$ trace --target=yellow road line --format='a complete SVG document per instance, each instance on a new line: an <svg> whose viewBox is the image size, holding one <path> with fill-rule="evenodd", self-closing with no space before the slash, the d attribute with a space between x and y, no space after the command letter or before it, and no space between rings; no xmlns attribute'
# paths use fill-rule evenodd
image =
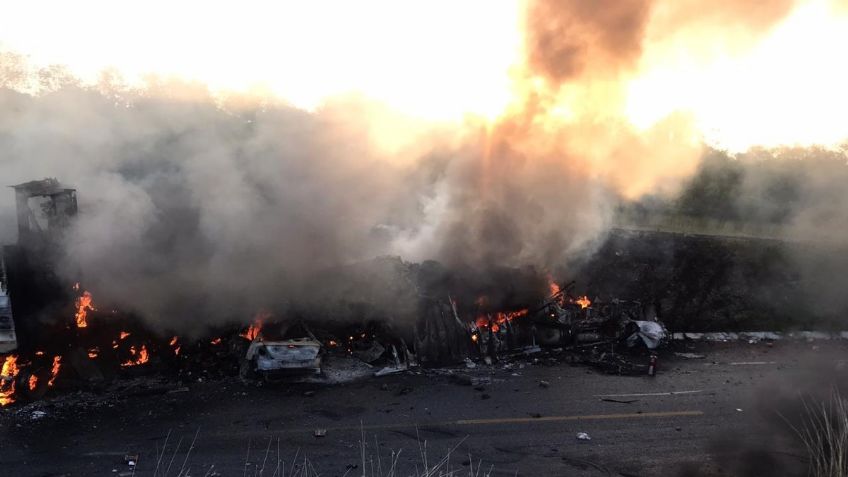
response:
<svg viewBox="0 0 848 477"><path fill-rule="evenodd" d="M454 421L450 424L457 425L482 425L512 423L543 422L577 421L590 420L606 420L640 418L679 417L690 417L703 415L703 411L669 411L667 412L620 413L616 414L582 415L566 416L544 416L536 418L507 418L475 419Z"/></svg>
<svg viewBox="0 0 848 477"><path fill-rule="evenodd" d="M643 393L617 394L610 394L594 395L594 397L604 398L605 397L609 398L614 397L642 397L665 396L673 396L680 395L695 394L703 392L703 390L689 390L687 391L675 391L665 392Z"/></svg>

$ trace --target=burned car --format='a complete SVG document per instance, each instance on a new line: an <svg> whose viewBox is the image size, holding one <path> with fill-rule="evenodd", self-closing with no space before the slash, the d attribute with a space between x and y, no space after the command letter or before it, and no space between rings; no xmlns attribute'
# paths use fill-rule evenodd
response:
<svg viewBox="0 0 848 477"><path fill-rule="evenodd" d="M309 330L303 323L299 323L295 326L290 327L283 325L278 327L268 326L254 336L247 349L240 368L241 378L248 379L262 378L271 379L294 375L313 374L321 375L322 371L322 365L323 345Z"/></svg>

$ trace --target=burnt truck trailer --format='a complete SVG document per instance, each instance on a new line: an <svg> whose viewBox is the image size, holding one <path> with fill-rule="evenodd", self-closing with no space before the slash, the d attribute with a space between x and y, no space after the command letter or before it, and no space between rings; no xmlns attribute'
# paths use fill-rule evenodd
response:
<svg viewBox="0 0 848 477"><path fill-rule="evenodd" d="M78 210L75 190L62 185L54 178L14 185L16 203L18 239L16 244L4 246L2 256L5 272L5 287L20 352L29 352L47 331L43 325L44 320L55 316L74 301L70 293L72 286L60 278L57 271L61 262L67 266L67 261L63 260L61 242Z"/></svg>
<svg viewBox="0 0 848 477"><path fill-rule="evenodd" d="M7 284L8 280L6 275L4 261L0 253L0 355L8 353L17 349L17 338L15 330L15 326Z"/></svg>
<svg viewBox="0 0 848 477"><path fill-rule="evenodd" d="M46 385L53 367L50 350L45 351L44 343L50 343L49 335L54 331L50 325L51 318L67 312L69 304L73 304L72 287L56 273L60 263L68 263L63 258L60 243L78 210L75 190L61 185L57 179L45 179L12 186L15 191L18 238L16 244L3 245L0 255L0 361L3 365L0 381L0 401L12 389L16 394L31 398L38 398L46 392ZM11 381L16 381L18 385L13 387Z"/></svg>

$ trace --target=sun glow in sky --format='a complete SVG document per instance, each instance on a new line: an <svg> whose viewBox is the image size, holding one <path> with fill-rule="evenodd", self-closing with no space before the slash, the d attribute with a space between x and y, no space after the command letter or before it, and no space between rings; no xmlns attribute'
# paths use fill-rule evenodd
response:
<svg viewBox="0 0 848 477"><path fill-rule="evenodd" d="M480 0L409 2L389 0L284 2L255 0L237 1L147 1L77 0L69 2L8 2L0 19L0 48L26 54L36 63L60 63L86 78L93 78L106 67L115 68L130 80L151 72L202 81L214 89L244 90L253 89L267 90L298 106L312 109L328 96L345 93L359 93L426 119L456 119L468 112L490 117L502 111L509 99L509 67L515 63L520 49L517 2Z"/></svg>
<svg viewBox="0 0 848 477"><path fill-rule="evenodd" d="M843 58L848 42L848 16L837 10L832 2L814 0L800 5L764 38L749 48L734 52L717 47L718 39L707 39L701 44L684 48L679 45L658 45L654 48L649 47L643 61L643 73L629 84L627 114L639 127L648 127L672 111L686 111L692 115L706 139L730 150L744 150L754 145L809 144L835 145L848 140L848 62Z"/></svg>
<svg viewBox="0 0 848 477"><path fill-rule="evenodd" d="M212 90L267 91L302 108L313 109L335 94L358 93L411 116L432 121L460 121L468 115L494 119L519 99L516 73L522 66L522 13L525 0L401 1L396 0L281 2L254 0L239 1L119 2L111 0L80 0L71 2L8 2L0 19L0 49L22 53L36 64L64 64L83 79L94 80L102 69L115 68L132 82L151 72L205 82ZM690 115L706 140L736 151L755 145L805 144L838 144L848 139L848 62L843 51L848 44L848 9L833 0L799 0L791 13L759 38L740 48L727 46L719 29L708 35L654 39L648 34L637 70L625 78L623 106L619 112L637 127L645 129L676 112ZM552 114L572 109L565 102L552 110Z"/></svg>

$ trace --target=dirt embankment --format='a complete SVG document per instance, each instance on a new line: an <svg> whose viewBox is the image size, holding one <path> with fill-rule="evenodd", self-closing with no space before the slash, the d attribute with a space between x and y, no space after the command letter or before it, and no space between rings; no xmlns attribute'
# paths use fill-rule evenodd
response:
<svg viewBox="0 0 848 477"><path fill-rule="evenodd" d="M669 328L675 331L826 329L841 330L848 329L844 316L848 316L848 293L843 293L839 285L848 274L847 251L818 246L787 243L778 241L698 236L655 232L635 232L616 230L611 232L598 252L575 271L581 286L600 299L616 298L642 301L656 307Z"/></svg>

